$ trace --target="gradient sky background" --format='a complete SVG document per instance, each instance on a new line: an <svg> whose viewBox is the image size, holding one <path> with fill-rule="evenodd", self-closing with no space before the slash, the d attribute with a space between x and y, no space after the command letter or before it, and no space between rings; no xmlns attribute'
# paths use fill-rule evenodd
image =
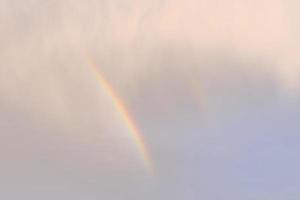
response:
<svg viewBox="0 0 300 200"><path fill-rule="evenodd" d="M50 1L32 0L0 0L0 198L10 200L22 199L123 200L147 199L164 200L216 200L220 199L240 200L295 200L300 198L300 91L300 28L299 1L293 0L95 0L54 0ZM111 98L96 79L90 61L94 62L127 106L147 144L155 171L155 176L146 168L130 132L114 106Z"/></svg>

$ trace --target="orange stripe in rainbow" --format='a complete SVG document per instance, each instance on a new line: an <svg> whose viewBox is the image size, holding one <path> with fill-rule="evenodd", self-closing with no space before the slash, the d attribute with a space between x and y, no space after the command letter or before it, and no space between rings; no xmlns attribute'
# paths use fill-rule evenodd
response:
<svg viewBox="0 0 300 200"><path fill-rule="evenodd" d="M154 171L151 161L150 156L143 138L140 132L139 131L137 126L126 107L121 99L116 93L112 87L109 83L104 77L98 68L95 64L91 64L95 72L96 76L97 79L105 91L109 95L113 102L116 109L120 114L126 125L131 133L133 139L135 144L136 144L142 157L147 168L153 173Z"/></svg>

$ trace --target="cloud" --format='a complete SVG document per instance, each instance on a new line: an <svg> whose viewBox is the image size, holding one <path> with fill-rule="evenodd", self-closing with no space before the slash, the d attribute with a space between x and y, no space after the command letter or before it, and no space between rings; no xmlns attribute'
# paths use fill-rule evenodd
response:
<svg viewBox="0 0 300 200"><path fill-rule="evenodd" d="M297 103L288 101L298 99L299 80L298 37L296 27L298 16L292 8L292 1L269 0L251 1L182 0L146 1L123 0L111 1L107 0L86 2L81 0L47 2L32 0L28 1L0 0L1 43L0 50L0 113L0 150L4 165L0 171L6 177L0 184L5 185L8 191L18 191L15 198L26 196L31 199L40 199L48 194L57 199L198 199L202 197L213 199L223 196L239 199L247 194L249 198L275 195L258 193L251 195L248 187L239 185L238 172L242 173L250 169L246 167L236 173L231 169L237 161L248 155L247 150L238 146L245 143L244 138L260 140L261 128L274 127L262 119L254 139L250 137L252 131L244 132L243 127L251 129L249 121L261 115L257 110L273 113L269 110L281 111L281 106L288 110L285 116L290 116L291 108L297 108ZM93 60L122 98L136 120L150 148L158 174L156 178L149 178L142 167L142 163L125 127L110 99L94 77L88 58ZM294 123L286 121L284 127L298 128ZM279 136L282 132L276 124L274 129ZM281 142L277 140L271 144L273 148ZM277 120L285 118L279 115L272 116ZM245 125L237 128L238 122ZM232 181L229 172L235 177ZM251 159L258 158L251 154Z"/></svg>

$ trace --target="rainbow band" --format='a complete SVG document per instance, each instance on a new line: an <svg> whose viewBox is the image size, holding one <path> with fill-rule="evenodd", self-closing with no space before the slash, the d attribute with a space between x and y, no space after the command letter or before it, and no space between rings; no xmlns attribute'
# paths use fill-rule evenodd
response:
<svg viewBox="0 0 300 200"><path fill-rule="evenodd" d="M143 138L137 126L122 100L116 93L112 86L109 83L104 77L100 70L93 62L92 66L95 72L96 77L102 87L105 91L110 97L111 98L116 109L121 116L123 120L130 132L133 140L137 147L146 166L149 171L153 173L153 168L150 156Z"/></svg>

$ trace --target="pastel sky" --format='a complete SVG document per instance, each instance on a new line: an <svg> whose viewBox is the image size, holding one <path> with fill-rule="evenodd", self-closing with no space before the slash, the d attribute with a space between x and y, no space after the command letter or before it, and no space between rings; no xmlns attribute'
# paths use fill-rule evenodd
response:
<svg viewBox="0 0 300 200"><path fill-rule="evenodd" d="M171 200L203 200L231 199L258 200L262 199L283 200L295 200L300 198L300 133L300 37L300 28L299 2L295 0L104 0L54 0L50 1L32 0L0 0L0 199L15 200L19 199L126 200L144 199ZM146 167L147 160L153 166L153 172ZM97 71L107 82L97 79ZM143 146L149 155L148 160L142 151Z"/></svg>

